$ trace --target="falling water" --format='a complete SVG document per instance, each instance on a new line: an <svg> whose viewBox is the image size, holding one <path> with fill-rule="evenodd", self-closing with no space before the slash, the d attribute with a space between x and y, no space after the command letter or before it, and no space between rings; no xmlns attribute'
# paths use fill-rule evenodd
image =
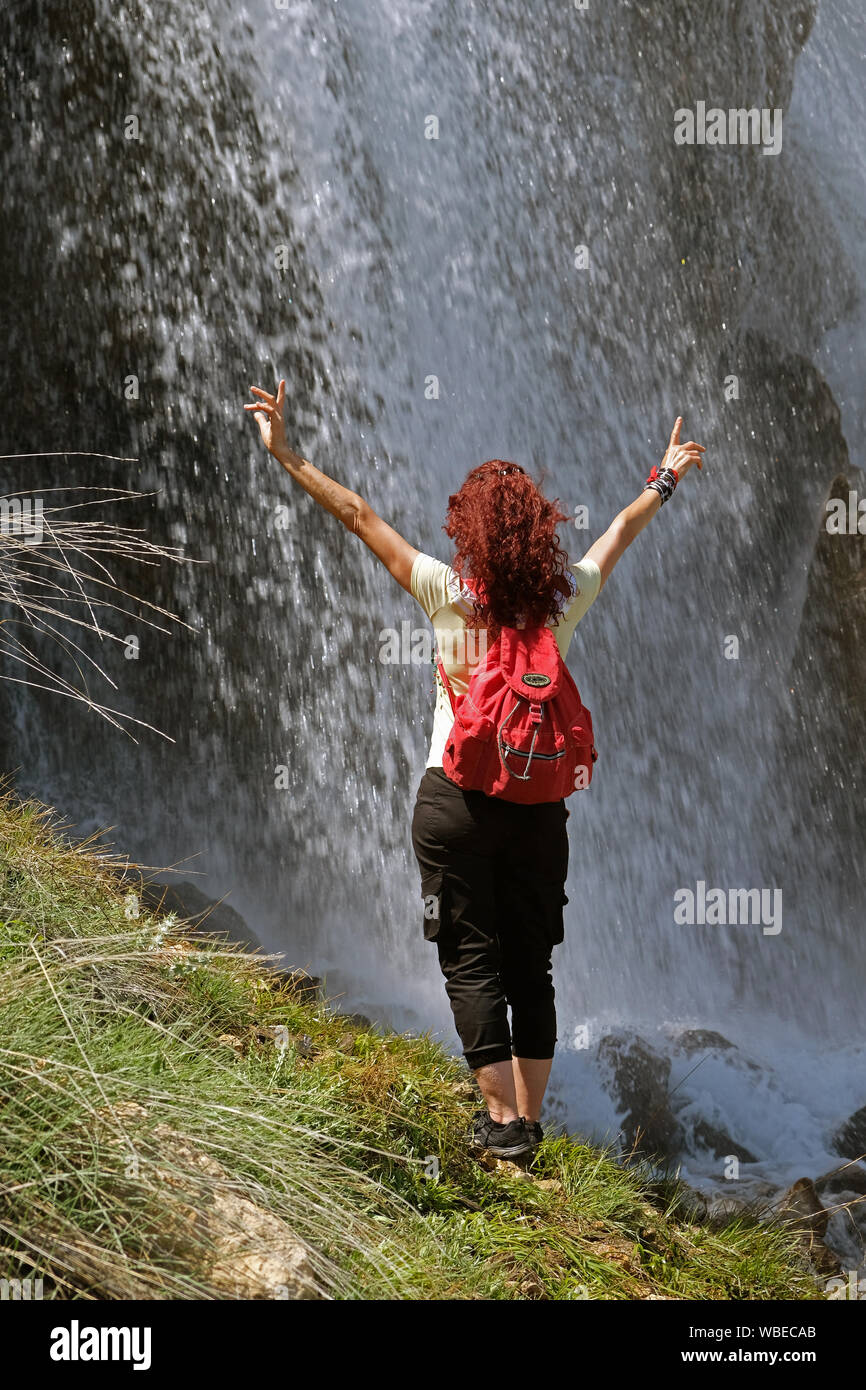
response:
<svg viewBox="0 0 866 1390"><path fill-rule="evenodd" d="M589 529L562 528L575 558L638 490L679 412L708 459L630 552L579 629L568 661L594 717L601 756L591 790L573 797L566 939L555 963L562 1047L552 1093L574 1128L616 1129L615 1115L574 1037L626 1025L657 1039L679 1024L717 1028L774 1070L758 1114L747 1082L725 1089L725 1119L769 1161L820 1159L826 1126L866 1100L856 1067L866 941L861 926L863 708L841 691L856 630L823 628L822 531L827 490L840 472L865 495L861 374L864 340L863 18L857 0L558 7L308 0L258 7L44 2L2 17L8 130L3 153L6 358L2 453L68 448L137 455L140 465L4 464L15 486L130 485L158 494L123 518L206 563L137 582L194 626L194 634L144 638L138 662L102 652L126 707L174 739L116 737L87 712L34 693L4 691L5 759L19 783L148 865L173 865L241 912L266 945L325 975L328 992L394 1026L454 1035L434 956L423 939L408 824L430 732L431 670L380 662L383 630L425 618L360 545L291 485L240 411L250 383L288 379L290 435L298 450L366 498L419 548L449 557L441 526L447 497L474 463L497 455L533 466L569 515L588 506ZM782 108L783 149L676 146L673 112L696 104ZM675 924L674 893L697 884L782 890L782 928Z"/></svg>

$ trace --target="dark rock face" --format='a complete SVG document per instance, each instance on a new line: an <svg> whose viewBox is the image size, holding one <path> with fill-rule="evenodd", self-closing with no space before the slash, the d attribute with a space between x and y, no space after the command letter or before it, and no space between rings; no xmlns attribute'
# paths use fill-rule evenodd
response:
<svg viewBox="0 0 866 1390"><path fill-rule="evenodd" d="M866 1153L866 1106L863 1106L852 1114L840 1127L833 1136L830 1142L837 1152L844 1157L851 1159L861 1159Z"/></svg>
<svg viewBox="0 0 866 1390"><path fill-rule="evenodd" d="M185 881L176 884L168 885L150 882L142 885L139 894L142 904L161 915L175 914L181 919L191 919L197 930L226 935L230 940L260 950L262 944L240 914L226 903L215 901L207 896L193 883Z"/></svg>
<svg viewBox="0 0 866 1390"><path fill-rule="evenodd" d="M866 1170L861 1163L854 1162L842 1166L827 1173L815 1179L815 1187L821 1195L825 1193L835 1196L841 1193L848 1192L862 1196L866 1195Z"/></svg>
<svg viewBox="0 0 866 1390"><path fill-rule="evenodd" d="M674 1046L674 1050L690 1056L698 1052L709 1050L734 1050L736 1046L718 1032L708 1029L688 1029L678 1034Z"/></svg>
<svg viewBox="0 0 866 1390"><path fill-rule="evenodd" d="M790 709L780 735L778 751L779 777L797 811L787 846L790 868L786 871L792 893L820 878L823 895L821 941L810 948L813 959L826 958L827 947L836 943L846 968L824 980L824 994L838 999L862 973L861 892L858 876L851 872L852 855L862 840L862 808L866 799L866 764L861 753L866 742L866 536L855 533L834 534L826 530L827 513L823 505L816 519L819 527L810 567L797 644L789 669ZM849 492L866 495L866 488L849 467L843 441L834 477L825 494L826 502L835 497L848 504ZM846 1147L838 1151L854 1158L855 1153ZM865 1138L856 1153L866 1152Z"/></svg>
<svg viewBox="0 0 866 1390"><path fill-rule="evenodd" d="M141 903L161 916L176 914L180 921L196 932L220 936L256 951L262 951L262 943L240 914L225 903L209 898L193 883L185 881L177 884L143 883L137 892ZM300 999L310 1001L322 998L322 979L303 970L279 967L273 963L283 957L265 956L261 959L265 983L273 990L288 990ZM346 1016L357 1027L372 1027L365 1015Z"/></svg>
<svg viewBox="0 0 866 1390"><path fill-rule="evenodd" d="M828 506L835 498L847 510L851 492L864 496L863 481L848 475L848 468L838 471L827 489L810 572L799 642L792 669L796 682L797 706L802 718L807 719L819 694L831 689L846 717L833 728L840 741L839 759L847 771L859 773L862 785L862 758L856 759L856 767L848 768L850 752L862 749L866 728L866 535L849 527L840 534L828 530ZM847 450L839 461L847 465ZM820 653L820 668L816 667L816 653Z"/></svg>
<svg viewBox="0 0 866 1390"><path fill-rule="evenodd" d="M848 514L850 493L863 497L862 484L840 471L829 485L809 577L809 585L794 670L805 698L815 697L818 681L821 689L831 688L845 713L844 726L837 729L845 752L862 748L866 727L866 534L851 529L849 515L845 516L845 529L840 533L827 530L828 505L837 500ZM821 671L815 671L814 654L819 649L821 656Z"/></svg>
<svg viewBox="0 0 866 1390"><path fill-rule="evenodd" d="M757 1163L759 1158L721 1126L702 1116L687 1122L678 1118L669 1091L671 1061L636 1034L623 1032L605 1036L599 1045L598 1056L606 1089L626 1112L622 1130L627 1144L642 1152L668 1159L673 1158L686 1147L704 1149L719 1159L735 1157L742 1163ZM715 1030L695 1028L681 1031L675 1038L672 1051L690 1057L703 1053L736 1054L740 1066L752 1068L756 1065L741 1057L734 1044Z"/></svg>
<svg viewBox="0 0 866 1390"><path fill-rule="evenodd" d="M170 759L151 740L106 739L104 723L45 692L0 686L0 758L5 769L22 766L21 785L75 814L76 823L124 823L123 846L137 858L156 864L238 841L238 824L261 799L261 754L250 750L267 724L267 695L285 681L285 651L262 637L260 575L281 572L284 548L272 519L283 489L239 407L250 382L276 378L273 345L279 339L279 369L292 384L290 412L307 413L323 371L318 347L323 301L288 207L297 178L290 147L258 108L248 75L253 27L224 0L217 0L206 27L187 0L162 15L157 33L146 5L121 13L103 0L85 0L73 10L50 0L29 16L0 12L0 37L9 120L0 160L2 183L0 309L11 335L0 378L16 414L0 422L1 452L66 448L140 458L138 465L86 458L1 464L2 490L66 485L153 490L154 497L103 514L166 543L175 540L202 565L158 567L149 575L125 559L112 568L118 586L182 616L196 630L146 636L140 662L100 649L102 665L119 686L121 707L175 739ZM111 793L106 816L100 805L102 787L152 789L155 768L177 819L164 839L143 806L127 815L128 796ZM306 622L287 584L266 605L286 629ZM312 570L320 520L311 516L298 533L299 565ZM46 779L34 750L52 737L67 741L64 757L45 752ZM53 189L51 218L35 210L33 186ZM69 668L55 643L44 643L44 659L69 677ZM140 113L141 139L125 138L129 113ZM269 819L261 812L251 834L262 843ZM274 247L285 247L286 267L274 269ZM133 376L140 396L128 399L123 384ZM311 649L313 623L298 639ZM83 636L87 652L107 646ZM197 815L211 822L207 833L195 826ZM259 558L250 567L251 536Z"/></svg>
<svg viewBox="0 0 866 1390"><path fill-rule="evenodd" d="M671 1063L635 1033L606 1034L599 1045L597 1057L604 1076L605 1087L621 1109L626 1112L623 1122L623 1135L628 1146L638 1152L667 1159L675 1157L681 1145L682 1130L671 1109L668 1086Z"/></svg>

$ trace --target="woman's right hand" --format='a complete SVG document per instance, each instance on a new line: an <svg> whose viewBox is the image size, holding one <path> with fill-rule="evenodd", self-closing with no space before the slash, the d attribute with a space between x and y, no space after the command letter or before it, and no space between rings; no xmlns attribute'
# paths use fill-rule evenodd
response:
<svg viewBox="0 0 866 1390"><path fill-rule="evenodd" d="M252 414L259 428L263 442L271 454L278 457L281 451L287 451L284 417L285 380L281 379L275 396L258 387L250 387L250 393L260 398L257 402L245 404L244 410Z"/></svg>
<svg viewBox="0 0 866 1390"><path fill-rule="evenodd" d="M682 422L682 417L677 417L675 424L671 433L669 444L661 464L659 468L671 468L676 474L679 481L695 462L698 468L702 468L701 455L706 449L692 440L681 444L679 438Z"/></svg>

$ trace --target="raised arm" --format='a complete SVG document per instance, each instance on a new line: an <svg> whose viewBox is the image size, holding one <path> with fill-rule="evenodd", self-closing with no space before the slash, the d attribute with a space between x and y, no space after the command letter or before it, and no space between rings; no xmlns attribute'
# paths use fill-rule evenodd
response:
<svg viewBox="0 0 866 1390"><path fill-rule="evenodd" d="M356 493L344 487L290 449L285 438L284 418L285 380L280 379L276 396L256 387L249 390L260 399L243 407L253 414L266 447L285 469L316 502L342 522L347 529L359 536L400 585L409 592L411 572L418 551L376 514L366 501Z"/></svg>
<svg viewBox="0 0 866 1390"><path fill-rule="evenodd" d="M600 567L602 586L627 548L657 512L662 504L661 497L657 491L650 489L644 491L631 503L618 514L605 532L588 550L585 557L594 560ZM692 441L680 444L679 437L683 417L677 417L661 467L671 469L680 481L693 464L702 467L701 454L705 452L704 447Z"/></svg>

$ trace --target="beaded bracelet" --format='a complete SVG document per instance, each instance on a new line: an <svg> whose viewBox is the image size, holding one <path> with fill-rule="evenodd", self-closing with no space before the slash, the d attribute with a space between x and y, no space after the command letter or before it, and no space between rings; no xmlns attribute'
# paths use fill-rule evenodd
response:
<svg viewBox="0 0 866 1390"><path fill-rule="evenodd" d="M643 490L655 490L660 497L662 506L672 496L678 482L678 476L674 470L667 468L658 469L655 465L649 475Z"/></svg>

